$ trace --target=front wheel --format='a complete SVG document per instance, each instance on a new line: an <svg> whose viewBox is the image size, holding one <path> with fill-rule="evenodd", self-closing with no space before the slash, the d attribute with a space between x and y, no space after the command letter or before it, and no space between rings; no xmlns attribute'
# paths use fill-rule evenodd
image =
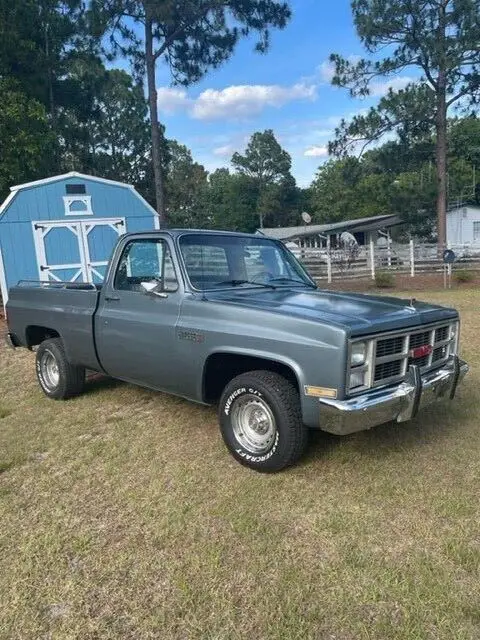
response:
<svg viewBox="0 0 480 640"><path fill-rule="evenodd" d="M299 395L294 386L279 374L268 371L254 371L237 376L229 383L222 394L219 410L219 419L222 436L227 447L238 462L259 472L270 473L277 472L295 463L301 456L306 448L308 437L308 429L304 426L301 415Z"/></svg>
<svg viewBox="0 0 480 640"><path fill-rule="evenodd" d="M44 393L50 398L58 400L70 398L80 394L83 390L85 381L85 368L71 365L66 356L62 340L59 338L52 338L41 343L38 348L36 354L36 370L39 383Z"/></svg>

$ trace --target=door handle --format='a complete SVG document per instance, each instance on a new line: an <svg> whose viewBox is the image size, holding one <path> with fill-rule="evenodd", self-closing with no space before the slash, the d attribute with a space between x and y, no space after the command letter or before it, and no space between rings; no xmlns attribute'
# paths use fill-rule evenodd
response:
<svg viewBox="0 0 480 640"><path fill-rule="evenodd" d="M120 301L120 297L118 296L110 295L112 296L106 295L103 299L107 302L116 302Z"/></svg>

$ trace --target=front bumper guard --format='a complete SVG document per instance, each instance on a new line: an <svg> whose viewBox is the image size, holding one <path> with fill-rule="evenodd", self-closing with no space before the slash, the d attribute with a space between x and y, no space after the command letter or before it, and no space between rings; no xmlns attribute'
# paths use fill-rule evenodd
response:
<svg viewBox="0 0 480 640"><path fill-rule="evenodd" d="M414 365L410 367L405 381L397 386L372 391L350 399L342 401L330 399L322 399L320 417L322 430L338 435L345 435L369 429L391 421L404 422L411 420L416 416L419 410L440 400L454 399L458 385L468 372L470 366L456 356L452 356L442 368L427 373L422 376L418 366Z"/></svg>

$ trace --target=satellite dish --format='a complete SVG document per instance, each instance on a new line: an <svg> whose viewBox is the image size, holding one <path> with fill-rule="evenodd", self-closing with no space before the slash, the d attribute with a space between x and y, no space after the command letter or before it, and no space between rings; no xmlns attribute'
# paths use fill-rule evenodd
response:
<svg viewBox="0 0 480 640"><path fill-rule="evenodd" d="M445 264L452 264L454 263L456 259L456 255L452 250L448 249L444 251L443 256L443 260Z"/></svg>
<svg viewBox="0 0 480 640"><path fill-rule="evenodd" d="M305 224L310 224L312 220L312 218L310 214L306 212L304 212L301 214L302 220L303 220Z"/></svg>

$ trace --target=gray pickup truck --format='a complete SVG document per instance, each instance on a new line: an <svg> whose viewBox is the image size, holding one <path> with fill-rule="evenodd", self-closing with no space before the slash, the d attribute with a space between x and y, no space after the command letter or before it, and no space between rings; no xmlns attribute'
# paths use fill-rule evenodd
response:
<svg viewBox="0 0 480 640"><path fill-rule="evenodd" d="M422 407L439 399L452 399L469 366L458 358L459 316L454 309L392 298L321 291L283 244L258 235L182 230L127 234L118 241L103 285L32 282L22 282L11 290L7 307L10 345L36 349L36 372L43 392L52 399L68 399L83 390L86 370L93 370L121 380L173 394L204 404L218 404L221 433L228 449L239 462L260 472L275 472L297 461L306 447L309 427L340 435L351 434L392 420L402 422L412 419Z"/></svg>

